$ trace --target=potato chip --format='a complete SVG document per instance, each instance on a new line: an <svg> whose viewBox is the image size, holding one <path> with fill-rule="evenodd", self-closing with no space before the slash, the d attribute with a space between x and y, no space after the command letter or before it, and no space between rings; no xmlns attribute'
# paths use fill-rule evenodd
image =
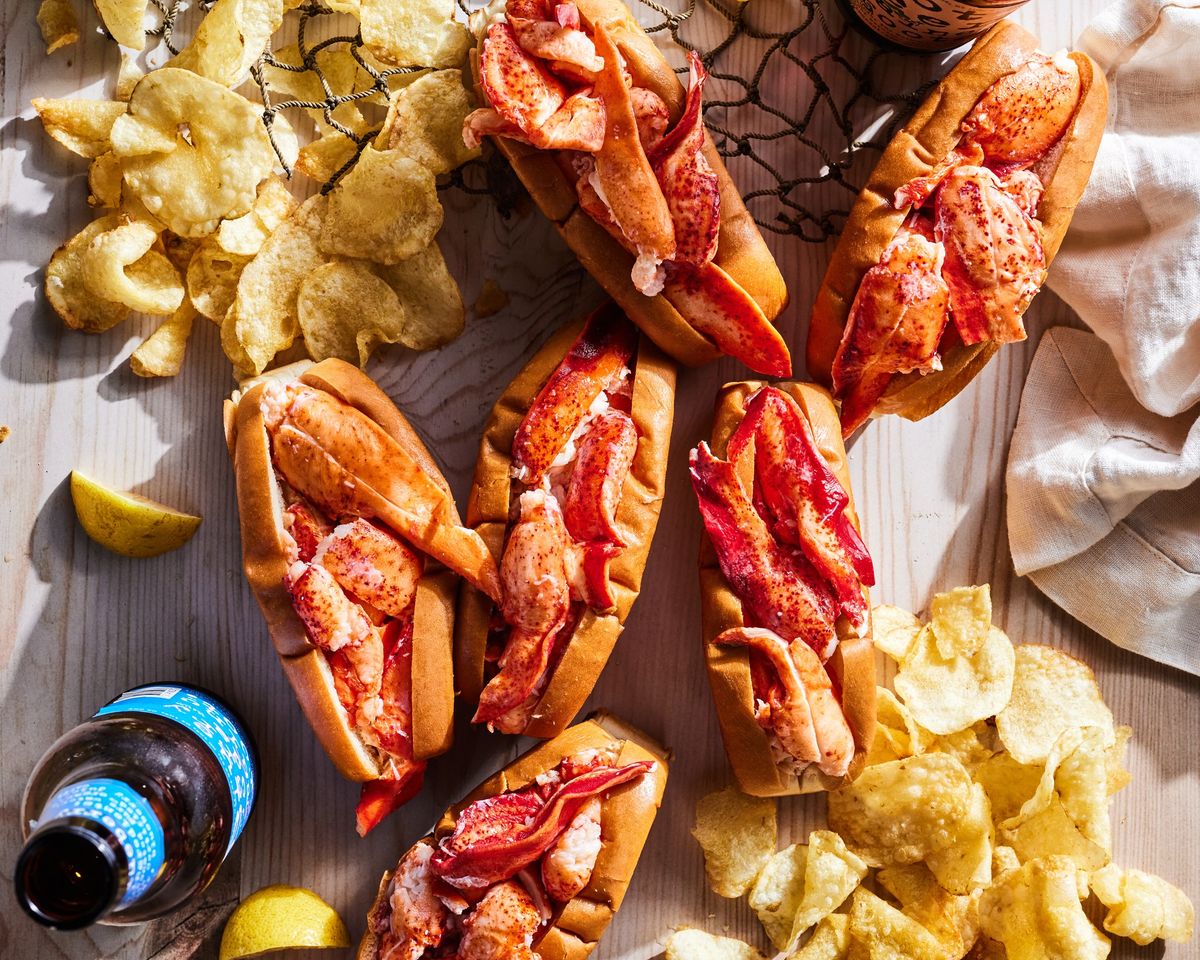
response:
<svg viewBox="0 0 1200 960"><path fill-rule="evenodd" d="M881 869L876 876L878 883L899 902L902 912L926 928L942 945L944 956L962 957L972 945L978 934L974 903L972 897L952 895L941 886L925 864L918 863L909 865L898 865Z"/></svg>
<svg viewBox="0 0 1200 960"><path fill-rule="evenodd" d="M849 916L845 914L832 913L822 919L815 928L812 935L804 946L790 956L789 960L842 960L846 958L850 943L849 926Z"/></svg>
<svg viewBox="0 0 1200 960"><path fill-rule="evenodd" d="M134 221L120 224L96 236L82 255L81 266L84 284L91 293L107 300L124 304L133 310L154 315L170 315L178 309L184 298L184 289L177 271L165 255L151 249L158 237L157 232L146 224Z"/></svg>
<svg viewBox="0 0 1200 960"><path fill-rule="evenodd" d="M887 688L877 687L877 714L874 738L868 755L867 764L872 765L899 759L923 752L933 741L934 737L919 726L906 706Z"/></svg>
<svg viewBox="0 0 1200 960"><path fill-rule="evenodd" d="M794 844L771 856L757 877L748 899L750 907L755 911L769 938L778 950L784 950L788 945L793 922L804 893L804 874L808 849L806 845Z"/></svg>
<svg viewBox="0 0 1200 960"><path fill-rule="evenodd" d="M248 77L250 68L267 48L271 37L282 24L284 9L282 0L217 0L201 22L189 43L169 63L170 67L186 69L227 87L236 87Z"/></svg>
<svg viewBox="0 0 1200 960"><path fill-rule="evenodd" d="M465 326L465 310L458 287L450 274L439 245L434 241L417 254L396 264L375 266L376 271L395 291L407 314L406 322L399 332L398 341L409 349L426 350L444 345L460 335Z"/></svg>
<svg viewBox="0 0 1200 960"><path fill-rule="evenodd" d="M77 43L80 37L79 23L74 9L69 0L41 0L36 18L48 55L63 47Z"/></svg>
<svg viewBox="0 0 1200 960"><path fill-rule="evenodd" d="M1063 732L1071 728L1097 726L1106 732L1105 745L1113 744L1116 738L1112 714L1104 702L1092 671L1087 665L1060 650L1048 646L1023 644L1016 647L1016 664L1012 695L1008 705L996 716L997 730L1001 741L1012 756L1021 763L1038 763L1044 761Z"/></svg>
<svg viewBox="0 0 1200 960"><path fill-rule="evenodd" d="M113 99L124 102L128 101L136 84L143 78L144 72L139 65L136 58L124 50L120 52L120 60Z"/></svg>
<svg viewBox="0 0 1200 960"><path fill-rule="evenodd" d="M936 595L932 601L930 626L936 639L939 654L946 660L958 655L972 657L988 639L992 623L992 610L989 585L961 587Z"/></svg>
<svg viewBox="0 0 1200 960"><path fill-rule="evenodd" d="M1183 891L1161 878L1135 869L1124 869L1111 864L1089 875L1090 889L1109 910L1101 923L1106 931L1144 946L1158 939L1186 942L1192 938L1194 925L1194 907Z"/></svg>
<svg viewBox="0 0 1200 960"><path fill-rule="evenodd" d="M111 131L115 123L126 111L126 104L117 101L33 98L32 104L49 136L77 155L93 159L109 151Z"/></svg>
<svg viewBox="0 0 1200 960"><path fill-rule="evenodd" d="M830 831L815 831L810 834L803 879L803 894L792 922L789 944L792 948L808 929L842 905L867 874L867 864L848 849L842 837Z"/></svg>
<svg viewBox="0 0 1200 960"><path fill-rule="evenodd" d="M740 940L712 935L697 929L685 929L674 932L668 939L665 945L665 960L763 960L762 955L754 948Z"/></svg>
<svg viewBox="0 0 1200 960"><path fill-rule="evenodd" d="M108 33L121 45L136 50L141 50L145 45L144 19L147 0L93 0L94 5Z"/></svg>
<svg viewBox="0 0 1200 960"><path fill-rule="evenodd" d="M944 954L938 940L920 924L861 886L855 892L849 917L849 960L913 960L917 958L939 958Z"/></svg>
<svg viewBox="0 0 1200 960"><path fill-rule="evenodd" d="M186 274L188 266L194 254L205 241L199 238L181 237L169 231L164 230L160 235L160 242L167 257L181 274Z"/></svg>
<svg viewBox="0 0 1200 960"><path fill-rule="evenodd" d="M748 890L777 848L776 804L774 800L748 797L731 785L723 790L708 794L699 801L692 833L704 852L706 870L710 885L718 895L728 898L741 896Z"/></svg>
<svg viewBox="0 0 1200 960"><path fill-rule="evenodd" d="M241 273L234 302L222 322L222 346L240 372L260 373L279 351L291 345L299 331L297 299L301 283L327 259L318 249L317 241L328 204L328 197L316 195L303 202L265 242L259 252Z"/></svg>
<svg viewBox="0 0 1200 960"><path fill-rule="evenodd" d="M196 311L186 297L178 310L168 318L140 345L135 349L130 359L132 372L141 377L163 377L176 376L180 371Z"/></svg>
<svg viewBox="0 0 1200 960"><path fill-rule="evenodd" d="M88 291L84 285L82 273L82 259L92 240L122 223L118 215L108 215L91 223L55 252L47 265L44 284L46 296L52 307L68 327L94 333L108 330L129 316L130 310L123 304L105 300Z"/></svg>
<svg viewBox="0 0 1200 960"><path fill-rule="evenodd" d="M1025 819L1015 828L1000 828L997 835L1000 842L1012 847L1022 863L1051 856L1058 856L1075 864L1081 870L1096 870L1109 862L1110 854L1100 846L1083 835L1073 820L1069 817L1057 795L1053 795L1045 808Z"/></svg>
<svg viewBox="0 0 1200 960"><path fill-rule="evenodd" d="M336 357L364 367L375 346L397 342L407 321L407 312L392 289L362 261L338 259L315 268L304 280L299 291L297 305L300 328L310 357L316 361Z"/></svg>
<svg viewBox="0 0 1200 960"><path fill-rule="evenodd" d="M367 147L349 172L337 184L329 195L329 205L320 239L320 246L325 253L392 264L413 256L428 246L442 225L444 212L438 199L435 178L427 168L395 151L381 151Z"/></svg>
<svg viewBox="0 0 1200 960"><path fill-rule="evenodd" d="M1018 814L1022 807L1036 792L1042 775L1041 766L1020 764L1007 753L997 753L975 768L972 775L976 781L984 787L989 799L993 820L997 824Z"/></svg>
<svg viewBox="0 0 1200 960"><path fill-rule="evenodd" d="M273 175L259 185L257 195L251 210L240 217L222 221L216 235L217 244L225 252L249 257L257 253L267 239L292 212L297 206L296 201L284 182L277 176Z"/></svg>
<svg viewBox="0 0 1200 960"><path fill-rule="evenodd" d="M383 126L374 144L380 149L392 149L419 162L436 175L447 173L480 154L480 148L469 149L465 146L462 134L465 118L474 108L473 98L463 86L462 70L443 70L429 73L419 78L393 97Z"/></svg>
<svg viewBox="0 0 1200 960"><path fill-rule="evenodd" d="M872 637L874 646L897 662L901 661L921 630L921 622L915 615L898 607L890 605L879 605L872 610Z"/></svg>
<svg viewBox="0 0 1200 960"><path fill-rule="evenodd" d="M979 784L972 784L967 814L956 822L954 840L949 846L930 851L925 859L929 868L941 885L949 892L960 895L966 895L990 883L992 878L993 827L990 808L985 791Z"/></svg>
<svg viewBox="0 0 1200 960"><path fill-rule="evenodd" d="M993 849L993 877L998 879L1010 871L1020 868L1020 860L1013 848L1003 844L996 844Z"/></svg>
<svg viewBox="0 0 1200 960"><path fill-rule="evenodd" d="M1015 657L1013 647L1007 636L997 628L990 628L986 640L973 654L957 653L947 660L940 654L938 641L931 625L923 628L905 656L894 680L894 687L921 726L938 735L953 734L997 713L1008 703L1012 691Z"/></svg>
<svg viewBox="0 0 1200 960"><path fill-rule="evenodd" d="M213 232L223 218L240 216L252 207L259 183L271 173L276 159L260 117L260 108L235 92L186 70L165 67L148 73L135 87L126 113L114 122L111 137L114 152L122 159L126 187L149 211L180 236L203 236Z"/></svg>
<svg viewBox="0 0 1200 960"><path fill-rule="evenodd" d="M110 150L95 158L90 165L88 174L89 194L88 205L112 208L120 207L121 199L122 171L120 161Z"/></svg>
<svg viewBox="0 0 1200 960"><path fill-rule="evenodd" d="M998 748L994 743L995 739L994 730L984 721L980 721L964 730L938 737L932 737L927 749L931 751L945 752L959 759L970 771L996 754Z"/></svg>
<svg viewBox="0 0 1200 960"><path fill-rule="evenodd" d="M330 180L355 158L358 152L358 144L350 138L340 133L329 133L314 140L300 148L294 169L317 182L325 183Z"/></svg>
<svg viewBox="0 0 1200 960"><path fill-rule="evenodd" d="M972 800L970 775L958 760L946 754L925 754L866 768L854 782L828 794L828 821L831 828L843 836L850 848L872 867L914 862L952 844L957 836L958 821L968 814Z"/></svg>
<svg viewBox="0 0 1200 960"><path fill-rule="evenodd" d="M254 258L225 252L210 238L201 244L187 265L186 282L189 297L199 313L214 322L220 324L233 304L241 275L246 265Z"/></svg>
<svg viewBox="0 0 1200 960"><path fill-rule="evenodd" d="M1128 786L1132 780L1132 776L1124 766L1126 750L1133 733L1132 727L1127 726L1120 726L1115 729L1115 742L1106 750L1106 780L1108 796L1111 796Z"/></svg>
<svg viewBox="0 0 1200 960"><path fill-rule="evenodd" d="M983 894L980 903L980 920L983 933L1004 945L1009 960L1046 960L1050 958L1069 958L1073 960L1104 960L1110 952L1110 941L1090 924L1080 904L1087 890L1081 890L1075 865L1067 858L1053 857L1027 862L1018 870L1008 874Z"/></svg>
<svg viewBox="0 0 1200 960"><path fill-rule="evenodd" d="M341 47L327 47L310 54L334 94L344 96L368 90L374 86L374 80L348 49ZM263 74L274 104L294 100L324 103L328 96L317 72L307 69L289 70L266 62L263 66ZM332 118L360 133L364 131L366 122L358 106L358 101L340 104L332 112ZM280 64L301 68L305 66L297 45L293 44L272 51L272 58ZM323 109L309 109L308 113L319 123L325 123Z"/></svg>
<svg viewBox="0 0 1200 960"><path fill-rule="evenodd" d="M454 20L455 0L423 0L419 2L398 2L394 0L358 0L358 15L364 45L371 54L385 64L396 66L456 67L462 65L471 42L470 33L464 25Z"/></svg>

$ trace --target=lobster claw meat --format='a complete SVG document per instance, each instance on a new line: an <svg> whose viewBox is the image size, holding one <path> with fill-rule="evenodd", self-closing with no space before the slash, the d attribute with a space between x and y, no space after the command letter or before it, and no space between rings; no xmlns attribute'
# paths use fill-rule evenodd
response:
<svg viewBox="0 0 1200 960"><path fill-rule="evenodd" d="M846 514L850 498L820 454L809 423L790 396L775 388L763 387L750 398L741 424L730 439L729 456L733 462L752 439L755 445L756 493L760 495L777 540L800 548L835 597L840 610L861 634L868 627L869 609L861 585L874 585L873 564L860 534Z"/></svg>
<svg viewBox="0 0 1200 960"><path fill-rule="evenodd" d="M636 333L630 322L614 310L605 310L594 314L564 358L542 388L517 429L512 446L513 469L516 479L531 486L539 483L599 397L630 366L636 347Z"/></svg>
<svg viewBox="0 0 1200 960"><path fill-rule="evenodd" d="M759 722L775 734L782 748L793 758L803 764L815 763L822 772L833 777L845 776L855 752L854 739L825 667L812 649L797 640L789 644L770 630L744 627L726 630L713 641L718 645L747 647L761 655L769 665L772 682L763 692L765 707L759 711Z"/></svg>
<svg viewBox="0 0 1200 960"><path fill-rule="evenodd" d="M704 441L691 451L689 467L701 514L724 576L743 603L756 625L768 627L788 640L801 638L825 661L837 645L835 626L837 611L835 601L802 551L778 541L748 496L733 462L717 458Z"/></svg>
<svg viewBox="0 0 1200 960"><path fill-rule="evenodd" d="M504 814L499 823L487 824L494 802L480 801L463 810L450 836L442 840L430 862L434 875L463 890L479 890L507 880L545 854L590 799L638 778L653 768L654 761L640 761L617 767L600 767L567 781L533 812L518 820L509 808L501 807Z"/></svg>
<svg viewBox="0 0 1200 960"><path fill-rule="evenodd" d="M791 375L791 355L781 334L766 317L758 303L716 263L709 261L697 266L666 264L666 281L661 293L698 332L709 339L722 352L737 359L756 372L767 376L786 377Z"/></svg>
<svg viewBox="0 0 1200 960"><path fill-rule="evenodd" d="M636 428L630 416L621 410L610 410L593 419L578 447L563 511L567 529L575 540L587 543L606 542L621 546L625 545L616 529L616 513L622 496L623 486L636 453L638 438Z"/></svg>
<svg viewBox="0 0 1200 960"><path fill-rule="evenodd" d="M611 562L622 550L621 545L611 542L596 542L573 546L573 557L569 562L575 567L571 575L572 596L602 615L616 610L616 600L613 592L609 573Z"/></svg>
<svg viewBox="0 0 1200 960"><path fill-rule="evenodd" d="M289 559L311 563L321 541L332 531L328 522L306 503L298 501L289 504L283 511L284 527L295 544L295 553L289 552Z"/></svg>
<svg viewBox="0 0 1200 960"><path fill-rule="evenodd" d="M582 29L578 10L574 3L553 5L547 0L511 0L507 5L507 21L512 27L521 48L532 56L552 62L554 70L568 72L575 79L593 78L603 67L603 60L596 55L595 45Z"/></svg>

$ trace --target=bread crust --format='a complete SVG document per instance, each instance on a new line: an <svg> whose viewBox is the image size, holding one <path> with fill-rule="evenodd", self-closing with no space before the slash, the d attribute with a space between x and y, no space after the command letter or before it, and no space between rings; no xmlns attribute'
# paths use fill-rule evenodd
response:
<svg viewBox="0 0 1200 960"><path fill-rule="evenodd" d="M983 36L937 86L885 150L852 209L829 264L812 311L807 344L807 364L810 375L826 387L831 384L831 369L858 289L866 272L878 263L908 213L894 208L891 203L897 189L914 178L928 175L959 141L961 122L992 83L1019 67L1038 47L1037 37L1018 25L1005 19ZM1082 74L1082 98L1072 126L1048 156L1033 168L1045 185L1039 216L1043 226L1043 246L1048 267L1061 245L1076 206L1090 176L1107 117L1107 85L1102 71L1086 53L1071 53ZM942 371L895 375L872 415L896 414L914 422L928 416L958 394L983 368L1000 347L993 341L968 346L957 344L944 352Z"/></svg>
<svg viewBox="0 0 1200 960"><path fill-rule="evenodd" d="M536 204L554 225L585 268L634 323L666 354L686 366L700 366L722 356L713 343L696 331L663 296L645 297L635 288L629 275L635 258L579 207L573 183L551 153L501 137L491 138L499 151L504 155ZM721 209L718 249L714 261L756 301L768 320L774 321L788 303L788 293L781 272L707 132L703 152L719 181ZM576 0L581 17L590 24L603 26L625 59L635 83L659 95L666 104L673 124L681 115L686 94L670 65L621 0ZM471 58L478 86L478 55ZM487 103L479 90L480 103Z"/></svg>
<svg viewBox="0 0 1200 960"><path fill-rule="evenodd" d="M354 729L337 696L330 667L324 653L312 645L283 584L288 564L282 495L274 471L260 401L266 380L290 377L331 394L367 415L384 429L446 494L451 515L458 522L449 487L418 435L384 392L367 375L341 360L332 359L316 364L293 365L260 379L225 405L226 434L235 473L243 550L243 570L266 621L271 640L302 709L324 750L344 778L360 782L380 777L380 763ZM419 760L445 753L453 741L453 622L457 577L427 555L423 574L418 583L413 619L412 691L414 756Z"/></svg>
<svg viewBox="0 0 1200 960"><path fill-rule="evenodd" d="M560 734L577 714L599 678L637 596L664 495L674 404L676 369L646 337L639 337L633 374L631 416L640 436L616 516L616 527L627 546L611 563L610 576L617 609L611 615L585 610L523 734L546 739ZM499 565L510 515L512 442L517 429L542 387L581 332L585 319L564 326L536 353L498 399L485 426L466 512L466 523L481 535ZM469 704L477 703L484 684L484 657L493 604L490 598L464 581L460 588L455 638L455 674L460 696ZM611 303L598 310L617 310Z"/></svg>
<svg viewBox="0 0 1200 960"><path fill-rule="evenodd" d="M453 831L458 814L472 802L522 787L558 764L564 757L584 750L620 747L616 766L646 760L656 760L654 768L638 780L615 788L603 799L601 808L602 844L588 887L556 912L552 924L532 948L542 960L580 960L590 954L621 905L661 802L667 779L670 754L660 744L611 715L601 712L567 729L552 740L540 744L491 777L443 814L432 834L417 842L437 842ZM367 928L357 954L358 960L377 960L379 938L374 929L386 908L386 896L391 874L385 872L376 897L368 913Z"/></svg>
<svg viewBox="0 0 1200 960"><path fill-rule="evenodd" d="M713 545L705 532L701 538L700 569L703 644L707 669L727 754L741 790L754 796L780 796L831 790L856 778L863 768L874 733L876 713L875 655L870 630L860 639L843 616L837 622L839 643L827 666L842 690L842 706L857 748L846 777L831 778L811 765L798 777L780 770L772 756L768 735L754 718L754 701L748 651L742 647L718 646L714 641L724 630L744 626L742 603L722 574ZM788 382L771 384L796 400L811 425L818 449L851 499L845 514L859 528L837 410L827 391L813 384ZM767 382L746 381L726 384L718 394L710 447L717 456L724 458L730 436L744 418L747 400ZM865 584L862 589L869 609L869 594Z"/></svg>

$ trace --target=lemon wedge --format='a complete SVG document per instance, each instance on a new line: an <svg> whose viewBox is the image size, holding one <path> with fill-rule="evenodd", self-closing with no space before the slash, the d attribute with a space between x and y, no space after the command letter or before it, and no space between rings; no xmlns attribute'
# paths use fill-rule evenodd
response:
<svg viewBox="0 0 1200 960"><path fill-rule="evenodd" d="M90 538L106 548L123 556L143 558L155 556L181 547L193 536L202 521L201 517L190 515L135 494L119 492L104 486L74 470L70 478L70 489L78 520Z"/></svg>
<svg viewBox="0 0 1200 960"><path fill-rule="evenodd" d="M346 948L351 946L348 930L338 913L317 894L305 888L273 884L256 891L243 901L230 916L223 931L219 952L219 960L239 960L281 950L304 948Z"/></svg>

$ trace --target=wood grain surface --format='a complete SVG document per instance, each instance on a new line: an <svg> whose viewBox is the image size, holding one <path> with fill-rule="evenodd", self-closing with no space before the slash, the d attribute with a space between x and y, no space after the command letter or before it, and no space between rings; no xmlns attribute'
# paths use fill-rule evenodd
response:
<svg viewBox="0 0 1200 960"><path fill-rule="evenodd" d="M262 793L243 840L202 903L157 925L56 935L21 916L5 888L0 916L0 954L20 960L213 956L221 922L239 896L281 881L311 887L337 907L357 938L379 875L446 805L523 747L517 741L460 727L454 752L433 764L424 794L363 841L354 834L355 787L337 777L313 738L287 686L241 573L233 481L221 438L220 403L234 385L214 327L199 319L182 375L171 380L141 381L129 372L127 356L152 325L141 319L95 337L65 330L39 292L50 252L87 222L85 164L47 139L29 107L30 97L110 90L118 53L86 23L83 44L45 58L30 2L4 0L0 163L0 422L12 431L0 449L4 504L0 511L0 869L6 889L20 840L19 801L28 773L52 740L133 683L175 678L212 686L237 704L257 737L263 760ZM1069 618L1013 572L1005 532L1004 465L1025 374L1042 330L1076 320L1048 291L1029 312L1030 340L1007 348L946 410L919 425L893 419L869 425L849 452L858 503L880 578L874 599L921 609L935 591L962 583L991 582L998 623L1016 640L1056 644L1091 662L1118 720L1135 728L1129 763L1135 779L1114 803L1117 863L1160 873L1200 900L1200 693L1196 679L1121 651ZM670 744L676 756L664 806L621 914L596 954L605 960L654 958L674 925L693 925L766 943L748 907L710 893L690 829L696 799L730 780L701 663L696 571L699 521L685 472L686 450L707 433L716 388L745 372L728 360L681 376L667 497L641 600L590 703L608 708ZM598 301L599 293L536 211L502 219L487 199L449 192L442 242L470 305L487 277L505 289L510 304L494 317L470 318L463 337L434 354L383 353L370 370L423 434L461 500L465 497L482 423L496 395L554 328ZM90 543L75 522L65 480L72 469L204 515L204 525L188 547L149 562L119 558ZM792 293L781 327L800 358L807 312L829 249L769 236ZM1103 0L1036 0L1019 14L1050 49L1071 42ZM810 796L780 803L781 843L822 822L824 799ZM812 92L798 67L770 79L778 100L799 111ZM1143 949L1115 940L1113 957L1195 957L1197 945ZM760 16L787 25L804 10L797 0L752 0ZM781 151L772 158L791 176L813 176L808 159ZM732 167L743 191L766 183L752 164ZM865 61L870 47L854 37L840 51L851 64ZM756 58L735 45L721 66L734 72Z"/></svg>

